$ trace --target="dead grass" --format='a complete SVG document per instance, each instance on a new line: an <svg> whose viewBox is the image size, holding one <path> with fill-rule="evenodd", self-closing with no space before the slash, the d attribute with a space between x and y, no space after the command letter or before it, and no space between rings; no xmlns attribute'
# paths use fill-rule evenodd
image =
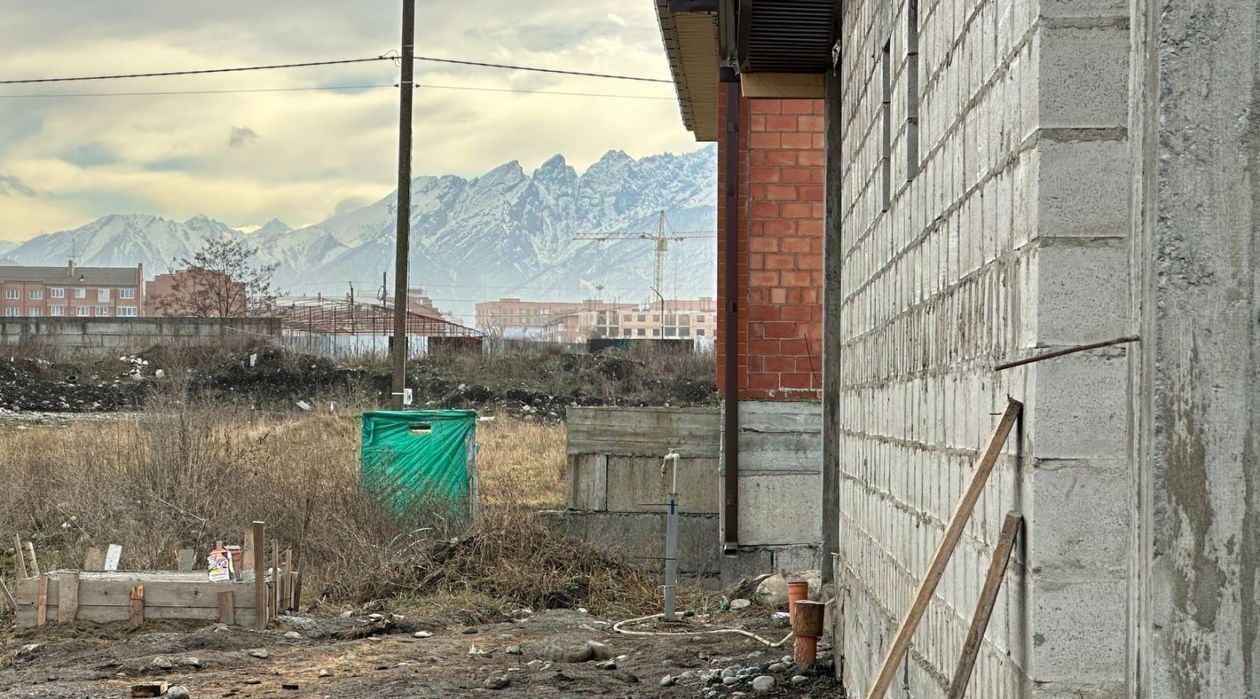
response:
<svg viewBox="0 0 1260 699"><path fill-rule="evenodd" d="M0 432L0 523L7 544L14 533L34 541L44 568L78 567L86 547L118 543L124 547L123 567L137 569L174 568L177 548L207 549L217 540L240 542L243 529L256 518L266 521L271 535L306 552L307 604L385 603L410 605L425 599L448 606L463 601L497 609L581 606L609 613L651 611L658 603L657 580L625 562L558 536L536 512L561 503L564 462L563 427L500 418L479 424L479 467L482 496L481 522L468 528L415 511L398 514L394 501L359 486L357 415L277 418L234 407L193 407L172 403L113 421ZM11 576L11 557L4 558L5 572Z"/></svg>

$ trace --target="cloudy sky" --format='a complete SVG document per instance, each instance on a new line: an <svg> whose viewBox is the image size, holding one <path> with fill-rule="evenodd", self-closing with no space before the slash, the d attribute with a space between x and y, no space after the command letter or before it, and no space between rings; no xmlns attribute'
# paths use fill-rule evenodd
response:
<svg viewBox="0 0 1260 699"><path fill-rule="evenodd" d="M258 90L391 84L399 70L390 61L281 71L0 87L0 239L17 240L82 224L110 212L146 212L182 219L201 213L240 227L256 226L274 216L296 225L318 221L335 212L380 198L392 190L396 163L397 90L393 88L82 97L86 93ZM393 0L222 0L212 3L130 0L44 2L0 0L0 80L241 66L377 56L398 48L401 2ZM671 100L510 93L449 88L595 93L670 98L671 86L422 63L417 64L416 81L433 86L416 92L414 173L475 175L514 158L528 169L559 152L581 171L608 149L621 148L633 156L696 149ZM417 55L667 78L651 0L448 0L418 3Z"/></svg>

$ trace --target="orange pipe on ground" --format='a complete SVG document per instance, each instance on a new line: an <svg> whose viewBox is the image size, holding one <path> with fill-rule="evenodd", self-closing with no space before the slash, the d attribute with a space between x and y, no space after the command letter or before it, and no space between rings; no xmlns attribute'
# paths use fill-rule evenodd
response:
<svg viewBox="0 0 1260 699"><path fill-rule="evenodd" d="M787 594L789 621L794 617L794 612L795 602L808 599L808 582L789 582L787 585Z"/></svg>
<svg viewBox="0 0 1260 699"><path fill-rule="evenodd" d="M813 665L816 659L818 637L812 636L796 635L794 639L794 648L793 659L797 666L803 668L807 668Z"/></svg>

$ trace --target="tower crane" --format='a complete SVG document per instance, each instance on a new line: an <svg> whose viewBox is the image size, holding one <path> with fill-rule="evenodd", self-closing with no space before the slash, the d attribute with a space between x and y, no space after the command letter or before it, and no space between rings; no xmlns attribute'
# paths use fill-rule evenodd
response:
<svg viewBox="0 0 1260 699"><path fill-rule="evenodd" d="M652 291L660 305L661 338L664 338L665 319L664 272L666 255L669 249L669 241L679 241L691 239L713 238L717 235L715 231L686 231L667 234L665 210L660 210L658 226L656 233L642 232L629 232L613 234L596 234L575 236L575 240L615 241L626 240L649 240L655 242L655 261Z"/></svg>

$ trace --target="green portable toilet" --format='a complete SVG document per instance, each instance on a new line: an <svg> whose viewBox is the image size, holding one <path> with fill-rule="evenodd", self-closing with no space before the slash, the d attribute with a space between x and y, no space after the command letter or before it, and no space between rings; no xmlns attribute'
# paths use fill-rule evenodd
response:
<svg viewBox="0 0 1260 699"><path fill-rule="evenodd" d="M439 508L449 504L449 511L475 515L477 506L476 447L477 412L471 410L430 410L426 411L370 411L362 414L361 455L361 478L364 485L377 490L387 490L403 503L425 502Z"/></svg>

